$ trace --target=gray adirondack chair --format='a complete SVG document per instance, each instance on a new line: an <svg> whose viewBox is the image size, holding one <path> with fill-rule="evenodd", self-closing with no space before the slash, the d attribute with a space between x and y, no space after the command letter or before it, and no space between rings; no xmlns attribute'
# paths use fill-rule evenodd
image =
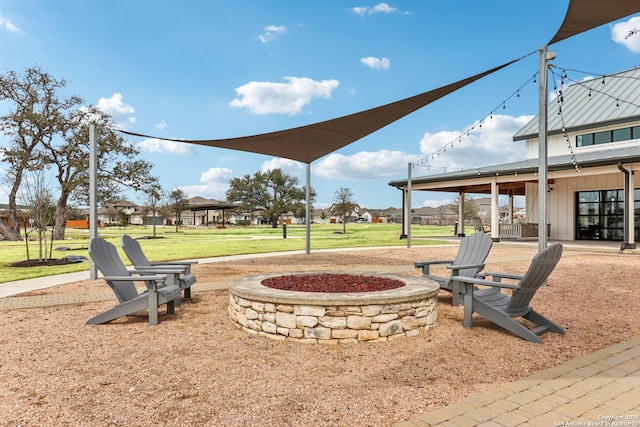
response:
<svg viewBox="0 0 640 427"><path fill-rule="evenodd" d="M423 277L437 282L441 289L452 292L452 304L455 306L461 304L461 289L459 283L452 280L453 276L475 277L484 268L484 264L492 246L492 239L487 235L481 232L472 234L463 238L460 242L458 252L454 260L419 261L414 263L416 268L421 268L423 273ZM430 273L430 265L447 264L447 268L452 271L448 277L435 276Z"/></svg>
<svg viewBox="0 0 640 427"><path fill-rule="evenodd" d="M97 267L103 275L106 282L114 292L119 302L116 306L94 317L85 323L91 325L106 323L120 317L132 314L142 310L149 309L149 324L155 326L158 322L158 306L167 304L167 314L175 314L175 300L179 301L181 289L173 283L172 275L160 275L161 271L157 270L128 270L120 258L114 245L97 236L89 243L89 252ZM134 284L135 280L145 282L147 289L143 292L139 293ZM180 270L172 270L176 275Z"/></svg>
<svg viewBox="0 0 640 427"><path fill-rule="evenodd" d="M561 327L536 311L529 305L536 292L546 281L555 268L561 257L563 249L561 243L553 243L535 255L528 270L523 276L511 274L484 272L487 277L491 276L494 280L485 280L478 278L455 276L453 280L461 283L464 288L464 315L463 326L472 328L472 316L475 312L522 338L535 343L543 343L539 336L546 331L562 334L566 333ZM529 329L513 319L520 317L526 319L536 325L533 329ZM503 283L501 279L509 279L518 280L515 284ZM511 296L501 292L501 288L512 289ZM490 286L483 289L477 287L477 285Z"/></svg>
<svg viewBox="0 0 640 427"><path fill-rule="evenodd" d="M192 274L190 269L192 264L197 264L197 261L178 261L152 262L148 259L142 250L141 246L138 241L134 239L131 236L124 234L121 239L121 245L127 257L135 268L148 269L158 268L163 269L169 268L174 269L181 269L181 272L176 283L184 292L184 298L191 298L191 286L196 283L196 277Z"/></svg>

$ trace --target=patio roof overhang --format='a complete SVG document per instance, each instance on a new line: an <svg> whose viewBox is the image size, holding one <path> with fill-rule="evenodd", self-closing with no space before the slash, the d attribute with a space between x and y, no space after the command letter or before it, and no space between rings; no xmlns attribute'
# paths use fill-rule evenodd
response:
<svg viewBox="0 0 640 427"><path fill-rule="evenodd" d="M486 166L461 171L417 177L412 179L412 191L425 191L480 194L491 194L491 181L497 180L499 194L520 195L525 195L525 187L528 182L537 184L538 158L533 158L517 162ZM577 155L578 161L577 165L583 175L597 174L612 170L618 171L617 164L640 163L640 152L634 148L618 148L614 149L587 152ZM548 170L551 174L548 184L554 184L554 178L565 177L577 173L574 158L570 155L548 157ZM407 187L408 179L390 181L388 185L401 189Z"/></svg>

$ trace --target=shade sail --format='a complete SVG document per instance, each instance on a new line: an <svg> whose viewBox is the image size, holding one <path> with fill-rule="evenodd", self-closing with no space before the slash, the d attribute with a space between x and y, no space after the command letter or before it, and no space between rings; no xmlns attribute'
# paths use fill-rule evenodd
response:
<svg viewBox="0 0 640 427"><path fill-rule="evenodd" d="M570 0L567 12L564 20L558 31L548 44L549 45L586 31L616 20L632 14L640 12L640 1L636 0Z"/></svg>
<svg viewBox="0 0 640 427"><path fill-rule="evenodd" d="M495 72L521 59L519 58L489 70L439 88L388 104L360 112L330 120L295 128L257 135L223 139L196 140L186 139L163 138L121 130L125 134L142 137L196 144L275 156L299 161L309 164L315 160L354 142L427 105L479 79ZM570 0L565 18L559 30L548 44L552 44L580 33L640 11L640 0Z"/></svg>
<svg viewBox="0 0 640 427"><path fill-rule="evenodd" d="M315 160L354 142L423 107L481 78L497 71L519 60L518 59L448 85L385 105L349 115L326 121L286 130L250 136L225 139L197 140L162 138L121 130L120 132L135 136L181 142L269 155L300 161L309 164Z"/></svg>

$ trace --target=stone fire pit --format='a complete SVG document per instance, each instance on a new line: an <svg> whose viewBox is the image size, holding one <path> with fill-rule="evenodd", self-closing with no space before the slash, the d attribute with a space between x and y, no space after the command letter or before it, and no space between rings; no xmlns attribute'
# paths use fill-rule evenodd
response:
<svg viewBox="0 0 640 427"><path fill-rule="evenodd" d="M276 339L315 343L320 342L339 343L377 342L417 335L434 327L437 319L437 308L436 297L439 288L437 283L420 277L392 274L358 273L351 276L372 276L400 281L403 285L394 289L366 292L309 292L275 289L261 284L264 280L282 276L284 274L264 274L240 278L230 283L229 316L233 322L247 332ZM327 275L327 272L304 272L285 276Z"/></svg>

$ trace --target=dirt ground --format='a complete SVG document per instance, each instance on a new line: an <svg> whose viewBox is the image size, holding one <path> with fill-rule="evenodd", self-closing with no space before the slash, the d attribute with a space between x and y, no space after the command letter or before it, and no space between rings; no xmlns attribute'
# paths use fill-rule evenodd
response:
<svg viewBox="0 0 640 427"><path fill-rule="evenodd" d="M181 426L387 426L585 354L634 337L640 333L638 253L565 248L563 257L546 285L536 295L531 305L566 329L566 335L544 333L542 345L529 343L475 316L473 329L462 328L462 307L452 307L450 295L442 291L438 298L438 323L433 330L415 337L388 342L333 345L275 341L234 328L227 315L228 291L223 287L233 279L248 274L313 270L340 271L396 269L405 274L419 275L412 261L454 258L457 246L441 246L328 252L201 264L193 269L199 281L193 288L192 300L184 302L173 316L161 313L159 326L149 327L144 313L119 319L106 325L85 326L86 320L115 304L115 300L2 311L0 317L0 425L15 426ZM494 244L486 270L524 273L535 250L535 245ZM78 282L34 292L32 296L86 294L105 289L103 280ZM201 290L207 283L222 289Z"/></svg>

